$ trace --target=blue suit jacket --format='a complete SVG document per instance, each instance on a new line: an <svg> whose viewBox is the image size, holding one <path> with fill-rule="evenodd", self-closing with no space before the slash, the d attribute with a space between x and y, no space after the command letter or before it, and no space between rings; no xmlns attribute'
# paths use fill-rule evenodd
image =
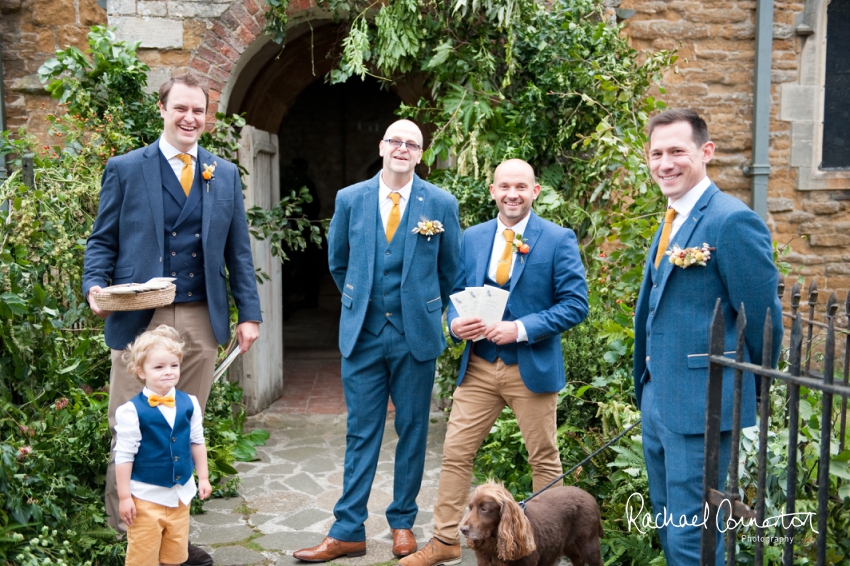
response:
<svg viewBox="0 0 850 566"><path fill-rule="evenodd" d="M408 348L415 360L424 361L437 358L446 346L441 319L449 298L458 260L460 233L457 202L454 196L414 175L410 198L405 209L406 225L397 228L407 230L401 285L404 331ZM340 320L339 347L343 357L349 357L361 331L373 285L380 171L375 177L340 190L337 195L335 209L328 235L328 255L331 274L340 292L343 306ZM442 222L444 232L429 238L411 232L423 218Z"/></svg>
<svg viewBox="0 0 850 566"><path fill-rule="evenodd" d="M98 215L86 246L83 280L83 293L86 298L92 286L140 282L163 276L164 234L163 192L158 141L151 145L108 160L103 176ZM241 181L236 166L199 147L196 175L200 174L200 164L217 163L213 181L203 183L202 208L202 238L207 299L213 331L218 342L222 344L228 340L230 329L225 266L229 272L230 286L238 311L239 321L262 321L243 200ZM105 321L105 340L110 349L123 349L148 325L153 316L153 310L113 312Z"/></svg>
<svg viewBox="0 0 850 566"><path fill-rule="evenodd" d="M574 232L542 219L532 211L523 237L531 250L522 259L516 257L510 282L510 295L507 308L525 326L529 340L517 344L518 364L521 376L528 389L536 393L557 392L565 386L564 363L560 334L583 321L588 311L586 278ZM461 258L453 292L459 292L469 286L482 286L488 270L498 222L494 219L470 228L464 232L461 250ZM461 383L465 374L472 345L471 340L464 351L457 384ZM454 306L450 306L448 316L449 326L458 315Z"/></svg>
<svg viewBox="0 0 850 566"><path fill-rule="evenodd" d="M668 429L681 434L704 434L707 393L709 331L716 300L720 297L725 321L725 353L734 358L737 318L742 302L747 316L745 361L761 365L765 314L770 307L773 326L771 365L777 363L783 332L780 301L777 296L778 272L773 263L771 236L764 222L740 200L723 193L712 183L696 204L683 225L669 243L683 248L699 246L705 243L715 248L706 266L676 267L663 258L657 271L653 265L661 229L656 235L650 248L635 314L634 376L637 402L640 406L646 371L650 372L653 387L657 387L661 417ZM752 374L745 374L743 382L742 427L755 424L755 381ZM724 373L722 430L730 430L732 424L733 372L728 368Z"/></svg>

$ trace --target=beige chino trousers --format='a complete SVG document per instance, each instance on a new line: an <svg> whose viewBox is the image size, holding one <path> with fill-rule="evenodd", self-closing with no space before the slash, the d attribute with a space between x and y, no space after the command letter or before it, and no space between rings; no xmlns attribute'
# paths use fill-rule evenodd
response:
<svg viewBox="0 0 850 566"><path fill-rule="evenodd" d="M521 378L518 365L505 365L500 358L492 364L472 353L462 383L455 391L444 446L437 500L434 511L434 536L446 543L455 544L460 542L459 525L469 498L474 457L501 411L507 405L513 410L528 451L535 492L563 474L556 438L556 417L557 393L536 394L527 388Z"/></svg>

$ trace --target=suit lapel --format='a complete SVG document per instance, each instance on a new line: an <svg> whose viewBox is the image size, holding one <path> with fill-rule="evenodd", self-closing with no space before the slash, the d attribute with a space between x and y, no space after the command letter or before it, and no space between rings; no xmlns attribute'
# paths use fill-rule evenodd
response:
<svg viewBox="0 0 850 566"><path fill-rule="evenodd" d="M384 235L377 232L379 180L380 171L367 185L366 190L363 194L362 199L362 208L364 215L365 238L364 243L366 259L366 273L373 277L376 244L375 239ZM369 289L373 281L369 281Z"/></svg>
<svg viewBox="0 0 850 566"><path fill-rule="evenodd" d="M210 180L209 187L209 193L206 197L200 196L202 204L202 246L206 247L206 243L209 231L213 204L213 196L216 182ZM214 157L210 152L199 146L198 149L198 156L199 168L201 163L212 163ZM206 191L206 181L201 183ZM196 169L196 175L199 173Z"/></svg>
<svg viewBox="0 0 850 566"><path fill-rule="evenodd" d="M525 242L529 247L529 253L524 255L517 252L512 260L516 262L513 266L513 271L510 281L510 291L512 292L524 270L526 260L533 251L541 232L538 216L531 210L528 224L527 222L525 233L521 235Z"/></svg>
<svg viewBox="0 0 850 566"><path fill-rule="evenodd" d="M405 281L411 265L416 246L420 238L419 234L413 234L413 229L417 227L418 222L422 219L426 204L425 200L426 196L423 190L421 180L414 174L413 182L410 194L410 198L407 204L405 212L407 219L406 223L401 223L398 229L405 229L406 233L405 248L402 277L402 284Z"/></svg>
<svg viewBox="0 0 850 566"><path fill-rule="evenodd" d="M676 244L681 248L687 247L690 239L694 231L703 217L711 199L720 190L712 183L706 190L694 206L685 222L670 241L669 246ZM666 260L662 259L655 277L660 287L659 292L659 298L663 293L669 278L675 270L673 265Z"/></svg>
<svg viewBox="0 0 850 566"><path fill-rule="evenodd" d="M161 174L159 143L157 141L147 147L143 153L145 159L141 162L141 167L145 185L148 193L159 249L164 251L164 210L162 190L163 188Z"/></svg>

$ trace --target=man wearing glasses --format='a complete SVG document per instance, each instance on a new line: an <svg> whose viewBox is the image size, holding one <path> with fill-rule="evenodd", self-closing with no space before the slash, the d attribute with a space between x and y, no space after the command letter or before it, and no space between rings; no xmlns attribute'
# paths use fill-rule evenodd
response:
<svg viewBox="0 0 850 566"><path fill-rule="evenodd" d="M410 120L393 122L378 145L384 168L374 178L339 190L328 236L329 269L342 296L339 339L342 378L348 413L343 493L334 509L336 521L320 545L294 552L295 557L306 562L325 562L344 556L363 556L366 550L364 523L368 516L367 504L379 457L389 399L395 407L395 428L399 437L395 454L393 500L385 512L393 538L393 554L404 557L416 551L417 545L411 530L418 511L416 501L423 474L431 397L436 359L446 346L441 315L448 304L458 263L460 236L457 201L451 194L419 178L413 171L421 159L423 139L420 129Z"/></svg>

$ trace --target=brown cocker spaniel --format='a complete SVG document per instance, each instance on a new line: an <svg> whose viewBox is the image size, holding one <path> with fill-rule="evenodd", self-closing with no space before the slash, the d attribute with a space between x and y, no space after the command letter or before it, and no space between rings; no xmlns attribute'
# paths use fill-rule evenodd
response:
<svg viewBox="0 0 850 566"><path fill-rule="evenodd" d="M501 484L489 482L478 487L470 499L469 510L459 529L467 540L468 546L475 551L479 566L554 566L563 555L570 559L573 566L602 566L600 540L603 534L599 507L593 497L580 488L560 486L550 488L527 503L525 513Z"/></svg>

